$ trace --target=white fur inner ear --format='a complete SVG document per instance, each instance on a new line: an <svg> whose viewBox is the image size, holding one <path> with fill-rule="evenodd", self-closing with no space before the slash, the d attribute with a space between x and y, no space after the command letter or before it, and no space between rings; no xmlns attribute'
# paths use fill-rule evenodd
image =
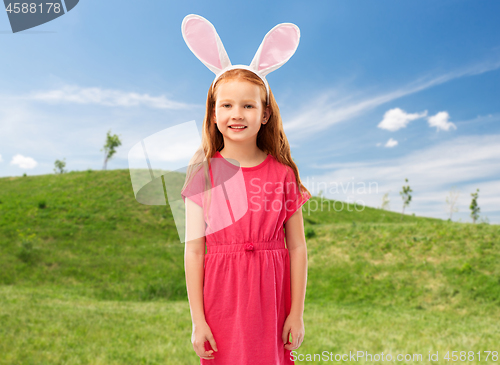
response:
<svg viewBox="0 0 500 365"><path fill-rule="evenodd" d="M277 25L267 33L257 51L251 63L251 67L259 72L263 75L266 75L282 66L285 62L286 63L295 52L298 46L300 37L300 30L294 23L282 23Z"/></svg>
<svg viewBox="0 0 500 365"><path fill-rule="evenodd" d="M214 27L207 19L195 14L189 14L184 19L181 28L183 37L189 48L198 59L213 72L217 74L223 69L231 65L229 58L221 41Z"/></svg>

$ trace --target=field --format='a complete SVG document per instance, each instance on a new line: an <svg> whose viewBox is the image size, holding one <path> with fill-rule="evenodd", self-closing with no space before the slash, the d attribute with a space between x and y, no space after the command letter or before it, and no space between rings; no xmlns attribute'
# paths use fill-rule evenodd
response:
<svg viewBox="0 0 500 365"><path fill-rule="evenodd" d="M0 179L0 364L198 364L199 360L190 344L191 325L184 278L183 250L168 206L148 206L139 204L134 198L128 170L90 171ZM297 352L301 364L382 362L382 358L351 358L358 351L380 356L392 354L394 364L444 364L452 362L452 354L460 364L499 363L500 339L500 227L495 225L459 223L406 215L367 207L340 211L329 210L325 207L333 202L314 197L304 209L304 220L307 236L309 267L305 314L306 337ZM348 356L346 361L332 361L329 353ZM429 354L437 354L439 361L429 361ZM323 204L323 210L314 209L314 204ZM444 358L449 350L450 362ZM395 359L400 353L403 361ZM256 347L256 361L260 353Z"/></svg>

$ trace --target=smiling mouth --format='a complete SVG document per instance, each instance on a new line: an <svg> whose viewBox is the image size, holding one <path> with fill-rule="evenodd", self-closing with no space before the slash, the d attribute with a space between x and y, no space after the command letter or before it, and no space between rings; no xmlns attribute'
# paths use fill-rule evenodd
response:
<svg viewBox="0 0 500 365"><path fill-rule="evenodd" d="M234 129L244 129L248 127L245 126L238 127L234 126L229 126L229 128Z"/></svg>

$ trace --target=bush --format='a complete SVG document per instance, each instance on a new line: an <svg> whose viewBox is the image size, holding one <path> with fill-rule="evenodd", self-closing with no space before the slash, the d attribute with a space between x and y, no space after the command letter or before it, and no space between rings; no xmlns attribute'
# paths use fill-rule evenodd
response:
<svg viewBox="0 0 500 365"><path fill-rule="evenodd" d="M315 230L311 227L307 227L305 231L305 237L308 239L316 236L316 234Z"/></svg>
<svg viewBox="0 0 500 365"><path fill-rule="evenodd" d="M20 246L20 250L18 251L17 256L20 260L28 264L33 264L37 261L39 257L38 258L39 250L33 244L37 242L37 238L35 233L30 234L30 229L29 227L26 233L25 233L18 230L18 236L21 242Z"/></svg>

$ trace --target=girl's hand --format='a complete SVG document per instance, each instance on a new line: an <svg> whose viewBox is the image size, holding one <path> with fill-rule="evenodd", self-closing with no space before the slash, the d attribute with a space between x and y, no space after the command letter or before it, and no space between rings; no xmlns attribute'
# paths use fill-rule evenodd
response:
<svg viewBox="0 0 500 365"><path fill-rule="evenodd" d="M193 345L194 350L199 357L205 359L214 359L213 350L205 350L205 343L207 340L215 351L218 351L215 341L209 326L206 322L202 323L197 325L193 324L193 329L192 336L191 340Z"/></svg>
<svg viewBox="0 0 500 365"><path fill-rule="evenodd" d="M285 344L284 348L288 350L294 350L300 347L305 335L305 330L302 316L293 315L289 315L286 319L283 327L282 338L284 344ZM292 343L289 342L289 337L290 333L292 337Z"/></svg>

